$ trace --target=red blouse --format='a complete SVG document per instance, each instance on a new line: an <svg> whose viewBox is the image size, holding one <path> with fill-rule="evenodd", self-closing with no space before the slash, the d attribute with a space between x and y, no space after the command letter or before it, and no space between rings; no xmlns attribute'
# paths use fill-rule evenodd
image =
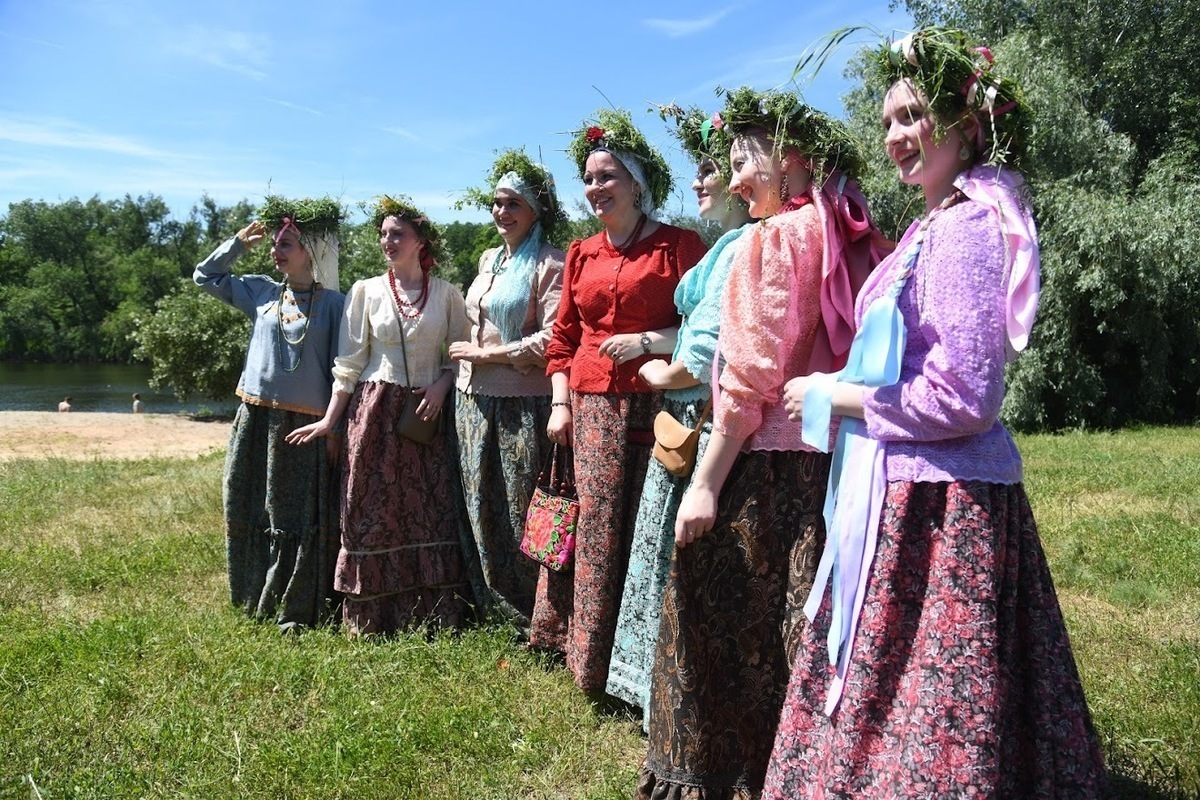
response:
<svg viewBox="0 0 1200 800"><path fill-rule="evenodd" d="M642 356L619 366L599 353L599 346L613 334L642 332L679 325L680 318L674 302L674 292L682 275L699 261L706 249L698 233L661 223L654 233L631 247L624 257L611 245L603 231L587 239L573 241L566 256L562 297L547 354L547 374L569 372L572 391L588 393L623 393L652 391L637 375L639 367L653 356Z"/></svg>

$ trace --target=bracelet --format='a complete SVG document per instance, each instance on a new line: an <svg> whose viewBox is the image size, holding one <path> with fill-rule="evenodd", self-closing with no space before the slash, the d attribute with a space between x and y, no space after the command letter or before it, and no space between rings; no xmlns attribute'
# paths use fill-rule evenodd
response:
<svg viewBox="0 0 1200 800"><path fill-rule="evenodd" d="M644 354L649 355L651 352L651 340L647 331L640 334L640 343L643 349Z"/></svg>
<svg viewBox="0 0 1200 800"><path fill-rule="evenodd" d="M572 404L567 401L552 401L551 407L557 407L561 406L570 408Z"/></svg>

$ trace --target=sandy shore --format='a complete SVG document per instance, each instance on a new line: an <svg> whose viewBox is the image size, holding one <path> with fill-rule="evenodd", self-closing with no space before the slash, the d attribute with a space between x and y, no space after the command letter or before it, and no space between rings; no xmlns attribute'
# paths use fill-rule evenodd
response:
<svg viewBox="0 0 1200 800"><path fill-rule="evenodd" d="M140 458L194 456L211 452L227 446L230 422L199 422L172 415L119 413L0 411L0 461L23 457L80 459L103 458L135 459Z"/></svg>

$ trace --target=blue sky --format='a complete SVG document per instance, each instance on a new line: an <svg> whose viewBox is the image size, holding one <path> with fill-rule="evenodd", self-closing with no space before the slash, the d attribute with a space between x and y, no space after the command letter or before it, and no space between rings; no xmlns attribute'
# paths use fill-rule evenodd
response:
<svg viewBox="0 0 1200 800"><path fill-rule="evenodd" d="M675 194L665 211L694 213L690 166L657 116L645 112L655 102L716 108L715 86L769 88L786 83L800 54L827 32L846 25L869 25L884 33L910 26L903 12L889 12L887 0L818 0L812 3L725 2L487 3L423 0L419 2L210 0L182 4L171 0L0 0L0 187L0 214L14 201L160 195L177 217L184 217L205 192L223 205L275 192L289 196L332 195L352 205L381 193L407 193L437 221L486 218L479 212L455 212L452 205L463 188L480 184L497 148L523 145L554 171L562 200L571 213L582 188L564 154L570 132L602 105L624 106L675 168ZM847 48L803 91L808 102L838 116L847 85L840 75Z"/></svg>

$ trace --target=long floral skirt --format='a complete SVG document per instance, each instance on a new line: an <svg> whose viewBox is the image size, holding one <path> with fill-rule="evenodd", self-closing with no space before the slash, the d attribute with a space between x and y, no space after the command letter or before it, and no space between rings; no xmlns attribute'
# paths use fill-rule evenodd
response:
<svg viewBox="0 0 1200 800"><path fill-rule="evenodd" d="M828 595L804 638L792 675L764 791L765 798L876 798L945 797L1090 799L1108 797L1107 777L1050 575L1023 486L976 482L922 483L892 482L887 487L878 540L844 691L837 709L827 718L823 707L832 672L826 647L830 608Z"/></svg>
<svg viewBox="0 0 1200 800"><path fill-rule="evenodd" d="M522 626L529 626L538 576L538 565L519 551L525 517L540 468L551 447L546 432L550 409L550 396L494 397L455 391L455 423L465 505L470 524L471 542L465 543L477 558L485 589L481 602L486 606L496 608Z"/></svg>
<svg viewBox="0 0 1200 800"><path fill-rule="evenodd" d="M408 393L407 387L381 382L365 382L358 384L349 405L343 486L342 543L337 562L335 587L344 594L344 623L352 634L386 633L428 622L441 628L460 625L473 599L463 564L456 507L451 490L455 469L442 432L428 446L414 442L393 431Z"/></svg>
<svg viewBox="0 0 1200 800"><path fill-rule="evenodd" d="M576 393L573 400L574 452L575 474L580 503L573 571L555 572L541 567L530 632L531 645L562 651L579 687L586 690L605 688L634 522L652 445L651 423L661 404L660 393L637 393L609 395Z"/></svg>
<svg viewBox="0 0 1200 800"><path fill-rule="evenodd" d="M242 403L236 414L226 455L223 488L230 601L254 617L273 620L282 627L311 626L327 621L338 607L332 581L338 541L338 483L323 440L297 446L286 444L284 437L294 429L318 420L314 415Z"/></svg>
<svg viewBox="0 0 1200 800"><path fill-rule="evenodd" d="M825 537L822 512L830 460L826 453L757 451L739 455L720 495L714 529L674 553L663 601L660 630L652 678L648 753L638 785L638 797L659 800L721 800L756 797L762 785L792 662L804 624L802 606L811 588Z"/></svg>
<svg viewBox="0 0 1200 800"><path fill-rule="evenodd" d="M659 631L659 620L663 594L674 545L674 528L677 511L690 479L673 476L656 459L650 458L634 529L630 556L620 608L606 687L606 693L644 709L644 724L648 725L650 678ZM688 401L675 400L667 397L662 408L685 426L694 427L706 404L704 399ZM706 421L701 431L697 462L702 458L711 434L711 421Z"/></svg>

